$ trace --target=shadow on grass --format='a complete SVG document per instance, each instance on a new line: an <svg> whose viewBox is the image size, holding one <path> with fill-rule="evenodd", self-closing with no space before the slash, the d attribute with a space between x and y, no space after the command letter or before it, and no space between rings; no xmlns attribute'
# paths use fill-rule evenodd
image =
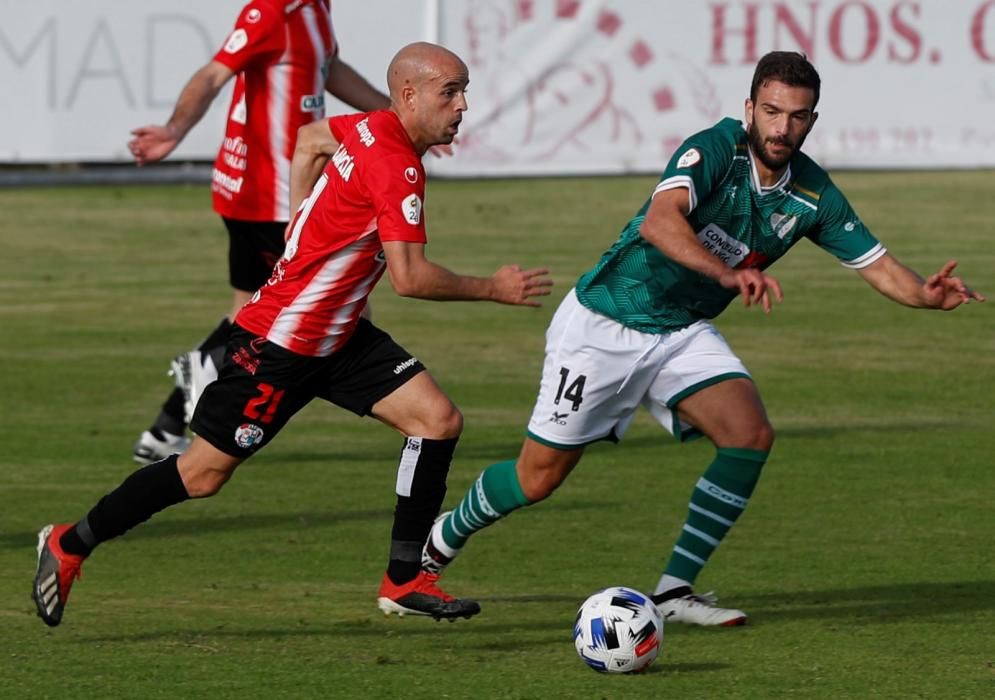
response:
<svg viewBox="0 0 995 700"><path fill-rule="evenodd" d="M224 516L183 519L160 518L138 527L125 535L128 541L183 536L207 536L223 532L289 528L291 529L333 527L342 523L367 521L388 524L393 520L393 509L370 509L372 510L284 513L253 513ZM16 549L35 546L37 542L37 532L0 532L0 549ZM567 503L549 503L543 507L548 511L581 511L606 508L606 501L574 501Z"/></svg>
<svg viewBox="0 0 995 700"><path fill-rule="evenodd" d="M943 622L948 617L950 623L959 624L958 615L978 611L995 610L995 580L945 583L903 583L852 588L794 592L774 592L744 596L736 601L751 614L751 624L763 625L800 620L846 620L847 624L866 625L877 625L903 621L914 618Z"/></svg>
<svg viewBox="0 0 995 700"><path fill-rule="evenodd" d="M371 447L368 451L336 451L333 447L326 450L306 450L290 448L278 452L272 451L267 457L273 464L320 463L326 462L330 464L337 462L382 463L386 469L395 469L401 445L400 439L391 436L388 445ZM494 462L514 459L521 450L522 437L517 436L506 441L487 443L476 441L462 441L457 449L455 459L457 463L478 462L481 469Z"/></svg>
<svg viewBox="0 0 995 700"><path fill-rule="evenodd" d="M80 641L114 643L168 642L209 643L211 639L260 640L279 638L342 637L347 638L370 637L378 638L411 637L438 639L440 643L450 646L454 635L460 638L461 648L496 648L493 638L500 635L509 637L509 651L525 645L536 646L571 638L569 624L565 633L561 620L490 623L480 619L449 624L436 623L427 619L403 620L392 618L386 619L349 620L317 624L310 623L293 626L228 629L222 626L201 630L168 630L148 631L131 634L101 635L91 637L81 636ZM487 639L474 646L472 637ZM522 634L537 633L551 633L525 637Z"/></svg>

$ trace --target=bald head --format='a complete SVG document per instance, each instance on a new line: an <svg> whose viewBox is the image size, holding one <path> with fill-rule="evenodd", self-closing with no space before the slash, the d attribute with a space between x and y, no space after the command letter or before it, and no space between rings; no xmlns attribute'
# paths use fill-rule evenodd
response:
<svg viewBox="0 0 995 700"><path fill-rule="evenodd" d="M448 74L468 73L464 63L456 54L441 46L426 42L416 42L403 47L394 57L389 65L387 73L387 83L392 101L396 103L400 100L401 92L405 86L415 87Z"/></svg>
<svg viewBox="0 0 995 700"><path fill-rule="evenodd" d="M458 132L463 112L468 109L465 95L469 77L467 66L456 54L440 46L423 41L405 46L397 53L389 65L387 75L392 111L397 114L417 151L422 155L430 146L452 143Z"/></svg>

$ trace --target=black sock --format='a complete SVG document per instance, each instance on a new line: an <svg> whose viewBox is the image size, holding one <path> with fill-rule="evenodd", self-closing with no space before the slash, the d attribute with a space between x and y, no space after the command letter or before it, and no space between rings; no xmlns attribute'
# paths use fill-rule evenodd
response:
<svg viewBox="0 0 995 700"><path fill-rule="evenodd" d="M85 517L72 528L66 531L60 538L59 544L63 551L70 554L87 557L97 545L96 539L88 525L87 519Z"/></svg>
<svg viewBox="0 0 995 700"><path fill-rule="evenodd" d="M174 388L163 406L161 411L150 430L158 439L163 439L163 431L176 435L182 435L187 427L184 418L184 394L179 388Z"/></svg>
<svg viewBox="0 0 995 700"><path fill-rule="evenodd" d="M397 585L415 579L420 569L421 551L440 509L446 493L446 479L457 443L459 438L436 440L417 437L408 437L402 450L398 472L397 491L398 495L395 509L390 556L387 572L389 578Z"/></svg>
<svg viewBox="0 0 995 700"><path fill-rule="evenodd" d="M92 533L90 549L101 543L119 536L148 519L156 513L189 498L177 468L178 456L174 454L163 460L149 465L134 472L115 489L103 497L73 529L83 545L87 545L85 535ZM79 543L72 537L59 541L65 547L80 547ZM83 553L67 549L71 553Z"/></svg>
<svg viewBox="0 0 995 700"><path fill-rule="evenodd" d="M221 321L217 327L206 337L196 349L210 356L216 368L220 369L224 356L229 338L233 327L229 320L225 317Z"/></svg>

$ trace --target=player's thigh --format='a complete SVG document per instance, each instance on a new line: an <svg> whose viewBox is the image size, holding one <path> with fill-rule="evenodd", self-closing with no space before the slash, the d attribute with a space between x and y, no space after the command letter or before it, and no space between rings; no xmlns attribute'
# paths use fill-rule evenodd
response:
<svg viewBox="0 0 995 700"><path fill-rule="evenodd" d="M284 237L286 222L247 221L223 218L229 237L229 274L231 286L235 289L251 293L263 286L268 280L276 263L283 253L285 244Z"/></svg>
<svg viewBox="0 0 995 700"><path fill-rule="evenodd" d="M645 359L659 342L659 336L638 332L581 306L572 290L564 299L553 318L546 333L546 351L538 395L528 427L529 438L558 449L576 448L603 439L618 441L625 432L653 376Z"/></svg>
<svg viewBox="0 0 995 700"><path fill-rule="evenodd" d="M462 430L462 417L458 409L444 392L427 370L416 375L374 404L370 412L375 417L405 435L424 437L432 439L445 439L458 437Z"/></svg>
<svg viewBox="0 0 995 700"><path fill-rule="evenodd" d="M770 425L759 393L751 380L743 378L734 378L712 385L683 399L678 406L681 419L696 427L719 447L743 447L769 451L773 441L773 430Z"/></svg>
<svg viewBox="0 0 995 700"><path fill-rule="evenodd" d="M459 412L419 361L384 331L365 319L360 319L355 331L345 346L336 352L317 395L360 416L372 415L407 435L432 438L456 437L463 425Z"/></svg>
<svg viewBox="0 0 995 700"><path fill-rule="evenodd" d="M657 420L682 441L703 434L721 440L745 432L745 426L756 426L767 421L756 389L746 368L721 335L710 323L702 321L669 335L660 351L664 356L658 375L650 387L644 403ZM725 398L726 403L711 399L716 396Z"/></svg>
<svg viewBox="0 0 995 700"><path fill-rule="evenodd" d="M314 388L327 359L304 357L290 352L235 326L233 330L217 380L208 385L197 405L191 424L191 430L222 452L243 459L249 457L271 441L294 415L315 396Z"/></svg>

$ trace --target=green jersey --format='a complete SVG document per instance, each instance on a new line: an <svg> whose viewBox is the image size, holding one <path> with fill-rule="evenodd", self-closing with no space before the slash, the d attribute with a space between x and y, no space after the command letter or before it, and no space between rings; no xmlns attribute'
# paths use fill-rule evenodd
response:
<svg viewBox="0 0 995 700"><path fill-rule="evenodd" d="M769 188L761 185L743 124L728 118L688 139L673 155L653 194L668 189L687 188L690 200L689 222L701 244L731 267L765 269L805 236L839 259L844 266L859 270L884 255L885 249L864 226L826 172L800 151L794 154L781 180ZM652 196L624 228L619 239L577 283L575 292L583 306L642 332L663 333L683 328L698 320L715 318L739 293L723 288L715 281L677 263L640 236L639 230L651 202Z"/></svg>

